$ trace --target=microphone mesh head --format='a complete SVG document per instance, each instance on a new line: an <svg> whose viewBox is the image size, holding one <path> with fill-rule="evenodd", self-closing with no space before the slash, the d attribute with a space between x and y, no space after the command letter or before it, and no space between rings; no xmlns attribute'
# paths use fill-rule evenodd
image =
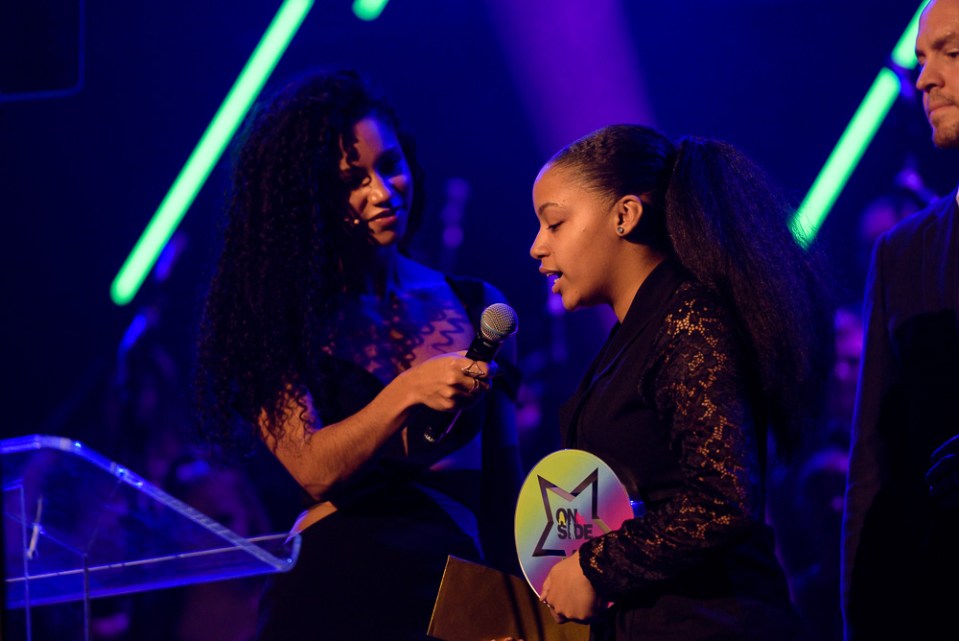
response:
<svg viewBox="0 0 959 641"><path fill-rule="evenodd" d="M509 305L502 303L496 303L487 307L483 312L481 318L481 334L488 340L494 342L498 342L503 340L517 331L518 325L518 319L516 313Z"/></svg>

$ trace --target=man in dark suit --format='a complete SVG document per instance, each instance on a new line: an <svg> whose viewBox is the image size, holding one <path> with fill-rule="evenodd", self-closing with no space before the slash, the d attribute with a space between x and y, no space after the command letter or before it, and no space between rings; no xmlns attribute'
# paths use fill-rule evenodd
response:
<svg viewBox="0 0 959 641"><path fill-rule="evenodd" d="M954 611L959 604L959 518L957 480L959 459L959 213L956 191L900 223L878 240L872 258L864 308L865 326L864 351L854 420L844 519L843 602L847 641L870 639L922 639L957 634ZM937 148L959 148L959 0L933 0L921 16L916 48L921 70L917 83Z"/></svg>

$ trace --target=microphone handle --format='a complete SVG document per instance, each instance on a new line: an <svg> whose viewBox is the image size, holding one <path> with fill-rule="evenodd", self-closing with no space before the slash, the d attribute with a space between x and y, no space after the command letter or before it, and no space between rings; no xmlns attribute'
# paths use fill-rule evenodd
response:
<svg viewBox="0 0 959 641"><path fill-rule="evenodd" d="M430 408L422 405L417 411L416 416L416 423L423 425L422 437L427 442L434 445L439 443L452 429L461 414L460 410L444 412Z"/></svg>
<svg viewBox="0 0 959 641"><path fill-rule="evenodd" d="M461 414L460 410L444 412L421 405L410 424L423 425L422 435L424 440L431 444L437 444L450 432ZM492 341L477 333L466 354L466 358L487 363L492 361L501 345L501 341Z"/></svg>
<svg viewBox="0 0 959 641"><path fill-rule="evenodd" d="M497 341L492 341L479 334L477 334L466 353L465 357L469 359L488 363L492 361L499 349L501 342Z"/></svg>

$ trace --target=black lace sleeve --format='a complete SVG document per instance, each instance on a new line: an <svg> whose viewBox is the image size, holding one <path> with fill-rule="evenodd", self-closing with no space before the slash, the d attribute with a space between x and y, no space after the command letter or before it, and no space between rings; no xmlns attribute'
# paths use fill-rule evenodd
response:
<svg viewBox="0 0 959 641"><path fill-rule="evenodd" d="M701 562L707 554L730 542L763 518L761 478L754 421L741 360L731 322L717 305L704 296L695 296L688 283L677 294L679 302L666 316L653 353L657 355L637 393L650 397L663 427L670 430L670 447L677 457L683 474L680 488L666 500L650 507L645 516L625 522L620 529L589 541L579 550L583 571L600 594L613 600L657 582L672 579Z"/></svg>

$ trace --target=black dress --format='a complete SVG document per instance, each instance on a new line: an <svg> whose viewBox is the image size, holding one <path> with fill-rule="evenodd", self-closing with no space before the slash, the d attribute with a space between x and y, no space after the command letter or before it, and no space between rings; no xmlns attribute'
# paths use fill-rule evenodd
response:
<svg viewBox="0 0 959 641"><path fill-rule="evenodd" d="M743 343L727 311L704 287L693 281L671 260L658 265L639 289L622 324L617 324L572 399L563 406L561 420L566 446L587 450L605 460L625 483L630 496L645 501L647 514L625 522L620 529L587 542L579 549L582 569L598 593L616 604L590 627L593 639L691 640L710 639L790 639L798 636L800 624L790 604L785 576L776 558L771 530L764 523L763 477L765 432L762 406Z"/></svg>
<svg viewBox="0 0 959 641"><path fill-rule="evenodd" d="M424 639L448 554L474 561L484 561L477 522L484 496L479 470L431 471L386 453L337 506L338 510L303 530L300 557L291 572L271 576L260 603L259 641L294 641L318 639ZM318 395L323 401L316 404L325 424L348 417L370 402L385 385L360 365L330 357L328 364L332 384ZM461 415L454 434L441 444L451 450L483 431L484 466L496 448L486 441L496 437L495 414L487 411L493 394L513 395L519 374L509 363L500 362L500 375L494 383L493 392ZM484 283L466 279L447 279L476 328L484 303Z"/></svg>

